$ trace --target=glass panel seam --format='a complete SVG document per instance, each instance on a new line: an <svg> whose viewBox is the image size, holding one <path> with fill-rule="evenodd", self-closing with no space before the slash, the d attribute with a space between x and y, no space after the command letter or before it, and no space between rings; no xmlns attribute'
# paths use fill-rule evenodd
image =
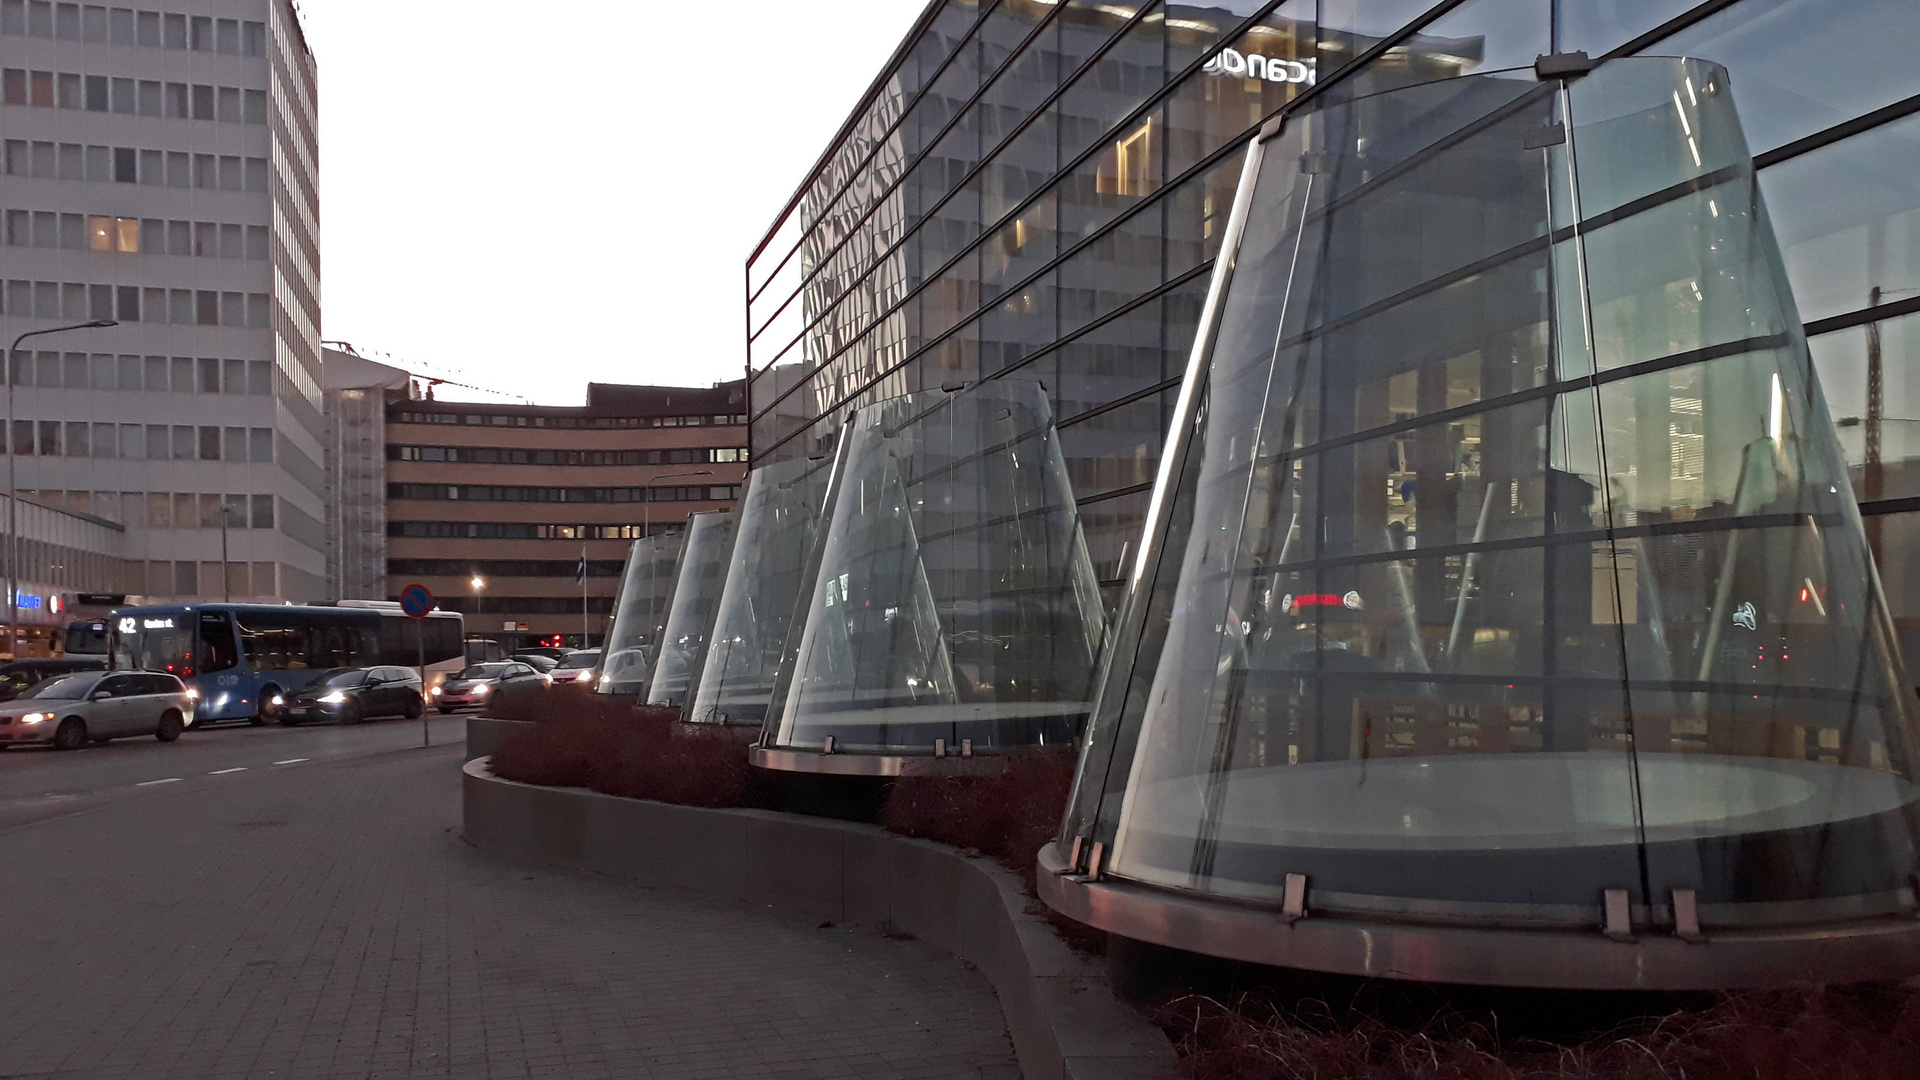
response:
<svg viewBox="0 0 1920 1080"><path fill-rule="evenodd" d="M1753 156L1756 168L1762 169L1872 130L1883 125L1920 111L1920 95L1914 95Z"/></svg>

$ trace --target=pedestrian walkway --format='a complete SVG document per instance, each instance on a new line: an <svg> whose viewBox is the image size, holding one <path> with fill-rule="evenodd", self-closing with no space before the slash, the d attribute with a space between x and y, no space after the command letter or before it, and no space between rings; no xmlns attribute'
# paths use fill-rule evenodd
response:
<svg viewBox="0 0 1920 1080"><path fill-rule="evenodd" d="M955 958L919 943L807 924L624 886L495 863L459 840L459 750L451 747L383 753L148 789L149 795L0 831L0 1077L111 1080L320 1077L815 1078L1018 1078L999 1008L987 980Z"/></svg>

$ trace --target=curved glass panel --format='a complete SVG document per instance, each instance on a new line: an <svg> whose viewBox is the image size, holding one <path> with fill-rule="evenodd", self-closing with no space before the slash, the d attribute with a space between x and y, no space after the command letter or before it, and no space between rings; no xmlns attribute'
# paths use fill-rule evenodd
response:
<svg viewBox="0 0 1920 1080"><path fill-rule="evenodd" d="M1478 75L1340 102L1296 116L1261 148L1237 249L1217 270L1218 322L1160 492L1063 836L1101 842L1111 876L1237 899L1280 903L1288 874L1307 875L1314 910L1517 925L1596 925L1603 890L1627 890L1637 925L1671 925L1673 891L1693 891L1703 926L1793 923L1912 910L1916 829L1912 711L1885 607L1721 68L1696 60L1631 57L1564 85L1524 71Z"/></svg>
<svg viewBox="0 0 1920 1080"><path fill-rule="evenodd" d="M926 392L890 399L858 411L849 426L839 462L791 664L783 666L768 719L769 744L818 750L832 736L837 751L933 754L937 738L958 749L964 739L983 749L1069 741L1082 727L1103 631L1099 596L1044 389L1031 382L1004 379L958 393Z"/></svg>
<svg viewBox="0 0 1920 1080"><path fill-rule="evenodd" d="M641 694L647 692L677 578L677 566L684 539L678 534L662 534L635 541L627 559L615 605L615 617L604 646L596 692L612 694Z"/></svg>
<svg viewBox="0 0 1920 1080"><path fill-rule="evenodd" d="M730 511L695 514L691 517L667 617L664 623L657 665L648 692L649 703L675 705L684 704L706 654L708 639L735 542L736 520Z"/></svg>
<svg viewBox="0 0 1920 1080"><path fill-rule="evenodd" d="M738 521L738 532L714 620L708 653L702 664L684 718L694 722L763 722L802 582L831 467L829 461L797 459L757 468L749 475Z"/></svg>

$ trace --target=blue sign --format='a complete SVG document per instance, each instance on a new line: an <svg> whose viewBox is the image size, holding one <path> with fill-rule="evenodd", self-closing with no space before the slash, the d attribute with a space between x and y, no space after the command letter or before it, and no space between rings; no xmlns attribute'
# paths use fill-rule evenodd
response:
<svg viewBox="0 0 1920 1080"><path fill-rule="evenodd" d="M412 584L405 587L400 594L400 603L405 614L414 618L424 617L434 609L435 603L433 596L427 588L419 584Z"/></svg>

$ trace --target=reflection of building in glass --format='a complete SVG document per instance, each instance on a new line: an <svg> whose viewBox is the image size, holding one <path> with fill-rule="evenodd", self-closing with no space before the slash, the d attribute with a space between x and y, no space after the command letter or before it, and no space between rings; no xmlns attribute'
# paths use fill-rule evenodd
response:
<svg viewBox="0 0 1920 1080"><path fill-rule="evenodd" d="M683 705L698 677L706 653L718 603L735 544L735 518L731 512L723 511L691 515L669 610L664 621L656 671L647 692L650 703Z"/></svg>
<svg viewBox="0 0 1920 1080"><path fill-rule="evenodd" d="M1324 100L1275 124L1250 161L1189 382L1094 718L1075 803L1042 880L1048 902L1110 931L1189 949L1290 967L1457 982L1671 988L1891 976L1917 961L1915 705L1723 68L1697 60L1620 58L1562 80L1527 68Z"/></svg>
<svg viewBox="0 0 1920 1080"><path fill-rule="evenodd" d="M750 474L739 512L737 537L709 639L711 643L695 680L697 688L683 714L692 722L762 723L803 581L830 470L829 459L793 459L756 469Z"/></svg>
<svg viewBox="0 0 1920 1080"><path fill-rule="evenodd" d="M930 391L885 401L857 411L844 436L790 654L782 665L756 760L770 767L801 771L891 773L933 760L1071 741L1081 730L1104 629L1097 589L1043 390L1033 382L1006 379L962 392Z"/></svg>
<svg viewBox="0 0 1920 1080"><path fill-rule="evenodd" d="M614 694L643 694L648 692L678 577L678 565L685 538L677 532L648 536L633 543L623 569L619 588L614 601L614 614L602 653L596 692Z"/></svg>
<svg viewBox="0 0 1920 1080"><path fill-rule="evenodd" d="M754 448L759 461L816 455L849 406L947 383L1028 371L1047 385L1094 561L1110 607L1141 519L1246 142L1265 118L1319 96L1353 96L1447 76L1527 65L1537 54L1635 52L1699 56L1727 66L1813 352L1842 431L1898 623L1920 627L1920 561L1906 555L1920 539L1920 423L1920 337L1907 332L1920 306L1920 76L1909 59L1920 46L1920 10L1902 0L1744 0L1731 4L1596 4L1557 0L1471 0L1459 5L1229 2L1191 4L938 0L927 10L748 265Z"/></svg>

